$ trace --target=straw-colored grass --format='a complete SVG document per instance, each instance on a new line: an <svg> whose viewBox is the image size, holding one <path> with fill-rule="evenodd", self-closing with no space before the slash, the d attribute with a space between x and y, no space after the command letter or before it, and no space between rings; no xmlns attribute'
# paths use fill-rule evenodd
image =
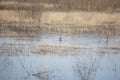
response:
<svg viewBox="0 0 120 80"><path fill-rule="evenodd" d="M86 45L80 45L68 44L70 45L66 44L40 44L42 45L37 46L39 47L33 48L32 52L34 53L43 54L51 54L64 55L75 55L79 53L80 52L85 52L87 50L91 51L93 49Z"/></svg>
<svg viewBox="0 0 120 80"><path fill-rule="evenodd" d="M97 12L82 12L78 11L77 13L77 11L69 12L64 12L46 11L42 12L42 16L39 11L35 13L36 12L31 12L23 10L20 11L16 10L0 10L0 22L8 22L6 23L15 22L19 23L21 22L22 24L27 23L33 23L34 25L38 25L38 23L42 24L55 25L55 26L60 25L75 25L73 26L77 25L75 26L88 25L102 25L102 24L111 22L115 24L120 24L120 13L107 13L101 12L103 13Z"/></svg>
<svg viewBox="0 0 120 80"><path fill-rule="evenodd" d="M46 24L44 23L48 24L61 25L75 25L73 26L78 25L76 26L85 25L100 25L107 22L112 22L118 24L120 24L120 13L106 13L102 12L104 13L96 12L78 12L80 11L76 12L77 11L73 12L54 12L50 11L52 12L47 11L49 12L44 12L42 16L41 23Z"/></svg>

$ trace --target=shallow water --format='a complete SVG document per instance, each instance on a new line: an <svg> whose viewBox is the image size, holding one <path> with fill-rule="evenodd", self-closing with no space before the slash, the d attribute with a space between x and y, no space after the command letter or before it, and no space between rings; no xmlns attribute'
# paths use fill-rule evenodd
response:
<svg viewBox="0 0 120 80"><path fill-rule="evenodd" d="M1 53L0 60L0 79L3 80L84 80L119 80L120 78L120 62L119 64L120 57L119 50L117 51L113 51L109 49L110 50L103 52L105 53L101 53L100 48L105 46L114 47L112 46L118 47L120 42L120 38L118 37L112 37L107 40L107 38L103 38L88 36L87 37L81 36L74 36L54 35L43 35L39 37L31 39L25 38L21 39L8 37L1 37L0 40L0 55ZM32 53L32 50L37 47L40 46L42 45L40 44L45 45L43 44L52 45L72 46L71 45L77 46L81 46L81 45L86 47L86 46L91 48L91 50L86 49L84 52L78 51L76 55L71 55L71 53L70 53L66 55L59 55L55 53L56 54L53 53L42 55L42 52L39 54ZM21 51L19 55L14 55L15 54L17 54L17 49L20 49ZM13 55L5 55L3 54L13 54ZM61 41L59 41L59 39L61 36Z"/></svg>

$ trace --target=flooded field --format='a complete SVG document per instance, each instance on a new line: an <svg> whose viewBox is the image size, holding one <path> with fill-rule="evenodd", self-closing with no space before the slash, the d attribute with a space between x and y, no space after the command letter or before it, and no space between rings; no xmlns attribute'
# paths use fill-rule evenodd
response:
<svg viewBox="0 0 120 80"><path fill-rule="evenodd" d="M61 34L51 33L43 34L37 33L38 34L35 38L35 36L31 37L30 35L26 37L26 35L18 36L17 35L11 36L14 34L10 33L8 37L9 30L8 32L4 32L2 28L1 27L0 44L0 79L5 80L119 80L120 78L120 62L119 64L120 56L120 36L115 36L109 37L99 36L96 34L89 34L85 35L78 33L69 35L60 33Z"/></svg>
<svg viewBox="0 0 120 80"><path fill-rule="evenodd" d="M0 80L120 80L120 22L120 0L0 0Z"/></svg>

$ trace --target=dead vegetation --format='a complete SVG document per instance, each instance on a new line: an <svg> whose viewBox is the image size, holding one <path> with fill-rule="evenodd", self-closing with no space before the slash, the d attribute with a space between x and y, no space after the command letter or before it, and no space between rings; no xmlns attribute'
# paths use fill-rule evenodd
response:
<svg viewBox="0 0 120 80"><path fill-rule="evenodd" d="M24 44L23 45L21 44L10 44L4 43L0 45L0 56L10 56L15 55L13 56L24 55L28 55L30 53L26 53L30 51L26 51L26 50L28 46Z"/></svg>
<svg viewBox="0 0 120 80"><path fill-rule="evenodd" d="M1 0L0 1L2 4L0 6L1 9L21 9L19 8L24 9L30 9L31 7L35 7L37 9L41 9L41 6L44 7L45 10L52 10L50 9L55 10L57 10L64 11L62 10L66 11L75 10L90 11L110 11L112 12L117 11L115 12L119 11L120 11L120 1L118 0L113 0L115 1L111 0L103 0L105 1L101 0L96 0L98 1L94 0L69 0L71 1L67 0L33 0L35 1L29 0L3 0L5 1ZM42 3L44 5L37 5L38 3ZM3 4L3 2L6 2L6 4ZM48 6L47 9L45 5L46 5ZM52 5L54 7L49 6ZM23 3L22 5L19 4ZM17 4L18 3L19 3L18 6ZM26 5L29 4L29 6ZM17 7L15 7L16 5L17 5ZM12 2L12 6L11 4ZM36 5L33 5L34 4Z"/></svg>
<svg viewBox="0 0 120 80"><path fill-rule="evenodd" d="M75 66L73 66L73 70L74 70L76 75L78 76L79 80L95 80L96 74L96 72L98 68L99 61L96 59L99 59L95 56L91 56L93 55L90 56L86 58L87 57L83 57L84 59L85 60L79 59L78 58L75 64Z"/></svg>
<svg viewBox="0 0 120 80"><path fill-rule="evenodd" d="M101 47L100 49L100 53L105 54L106 53L119 54L120 53L120 49L119 46L114 47L116 46L104 46L106 47Z"/></svg>
<svg viewBox="0 0 120 80"><path fill-rule="evenodd" d="M81 45L72 45L58 44L54 45L44 44L40 44L42 45L37 46L39 47L33 48L32 53L41 54L42 55L43 53L43 55L47 54L51 54L64 55L70 55L68 54L72 55L75 55L79 53L80 52L85 52L87 50L91 51L93 49L88 47L89 46Z"/></svg>
<svg viewBox="0 0 120 80"><path fill-rule="evenodd" d="M38 26L47 24L48 25L52 25L57 26L59 25L64 26L68 25L67 26L71 25L78 26L84 26L88 25L86 26L102 25L106 23L113 23L119 25L120 23L120 14L118 13L106 13L102 12L104 13L96 12L86 12L76 11L68 12L52 11L43 11L41 8L39 11L35 11L34 7L33 9L27 11L25 10L0 10L0 23L7 24L16 25L20 25L20 23L22 27L24 25L33 26Z"/></svg>
<svg viewBox="0 0 120 80"><path fill-rule="evenodd" d="M52 80L56 77L58 76L53 75L53 71L48 71L50 70L46 71L47 70L43 71L45 70L38 72L40 73L32 74L32 76L36 77L40 80Z"/></svg>
<svg viewBox="0 0 120 80"><path fill-rule="evenodd" d="M103 13L98 12L94 12L76 11L68 11L70 12L62 11L57 11L58 9L55 11L53 11L45 10L45 6L50 6L50 5L54 7L57 5L60 5L60 7L65 9L66 11L69 7L69 9L76 9L76 7L81 9L80 6L84 6L88 7L87 4L94 6L95 6L95 4L99 5L104 2L101 0L96 1L92 0L89 4L89 0L84 0L86 1L80 0L76 0L76 2L72 0L71 1L59 0L58 1L54 0L51 1L47 0L43 1L43 0L38 1L38 0L33 1L29 0L21 0L23 1L17 0L9 0L11 1L5 0L6 1L1 0L0 6L4 6L3 9L0 10L0 36L8 36L33 37L38 34L41 35L42 33L57 34L65 34L69 35L76 34L87 35L92 34L90 35L96 34L104 36L105 35L108 39L110 35L111 36L118 36L120 35L119 31L120 19L120 14L118 13L107 13L101 12ZM118 6L114 4L120 4L118 0L112 1L111 0L109 5L105 3L110 2L107 0L106 0L103 5L108 5L108 6L112 5L113 6ZM14 9L10 8L9 10L4 8L10 6L14 7L15 5L17 9ZM40 8L36 8L35 6L41 6ZM31 8L29 9L25 8L27 7ZM17 8L18 7L22 8L21 9ZM113 1L115 3L113 4L112 3ZM79 5L78 7L78 3L80 3ZM87 8L84 9L87 10ZM111 23L113 24L108 24Z"/></svg>
<svg viewBox="0 0 120 80"><path fill-rule="evenodd" d="M108 43L109 41L108 42L109 38L116 37L120 36L120 31L119 33L120 28L119 25L115 25L105 24L106 25L102 25L86 26L74 26L68 25L70 26L65 26L59 25L61 26L49 25L33 26L24 26L24 25L22 26L18 25L20 26L15 25L17 26L13 25L1 25L0 30L0 36L3 37L17 37L15 38L19 37L22 38L26 37L27 38L31 38L31 39L39 37L44 34L55 34L69 36L80 35L78 36L82 35L86 36L90 37L89 36L102 38L106 38Z"/></svg>
<svg viewBox="0 0 120 80"><path fill-rule="evenodd" d="M102 0L94 1L95 0L88 1L90 0L73 0L69 1L63 0L57 0L59 1L54 0L50 1L51 0L34 0L36 1L28 0L8 0L3 1L1 0L0 7L0 37L6 37L25 38L33 39L39 37L44 34L54 34L71 36L80 35L87 37L90 36L94 36L94 38L106 38L106 43L108 46L109 42L109 38L115 36L119 37L120 35L120 13L107 13L104 11L108 10L112 11L114 8L114 10L119 9L119 5L118 7L119 2L118 0L112 1L107 0L103 2ZM57 54L64 53L68 54L66 53L72 52L76 53L80 50L88 49L85 47L81 48L73 46L69 46L53 45L45 45L47 44L43 45L37 46L36 51L32 51L35 53L45 54L50 53L59 53ZM4 51L8 51L10 50L14 52L15 51L11 46L9 50L9 46L6 50L2 50L4 53ZM101 11L102 10L105 12L98 12L96 11ZM52 10L48 9L50 8L55 8ZM95 12L91 12L94 11L95 9ZM78 10L80 11L75 11Z"/></svg>

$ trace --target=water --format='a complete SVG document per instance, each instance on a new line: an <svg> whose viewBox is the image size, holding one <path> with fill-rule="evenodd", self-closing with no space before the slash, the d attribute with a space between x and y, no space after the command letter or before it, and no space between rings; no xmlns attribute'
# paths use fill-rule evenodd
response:
<svg viewBox="0 0 120 80"><path fill-rule="evenodd" d="M7 37L0 38L0 55L1 53L0 60L0 80L119 80L120 78L120 62L119 64L120 57L119 50L106 49L103 51L101 51L101 48L108 47L119 47L119 43L120 41L119 37L110 37L108 42L106 38L102 38L89 36L86 37L77 35L71 36L60 35L56 35L52 34L54 35L43 35L39 37L31 39L25 38L22 39ZM41 51L37 54L32 52L37 48L42 45L48 45L46 46L53 45L48 48L53 50L52 52L48 50L47 54L43 55ZM65 48L64 46L67 46L66 51L67 52L63 53L67 55L61 55L57 54L57 51L60 45ZM74 46L78 47L82 46L86 49L82 50L81 47L79 51L78 49L75 55L75 51L70 51L68 55L67 51L71 48L74 48ZM51 47L55 46L55 50L54 52L54 48ZM60 36L61 37L61 41L59 41ZM68 46L72 46L73 47L68 47ZM59 50L63 50L65 49L61 49ZM90 49L87 48L92 48Z"/></svg>

